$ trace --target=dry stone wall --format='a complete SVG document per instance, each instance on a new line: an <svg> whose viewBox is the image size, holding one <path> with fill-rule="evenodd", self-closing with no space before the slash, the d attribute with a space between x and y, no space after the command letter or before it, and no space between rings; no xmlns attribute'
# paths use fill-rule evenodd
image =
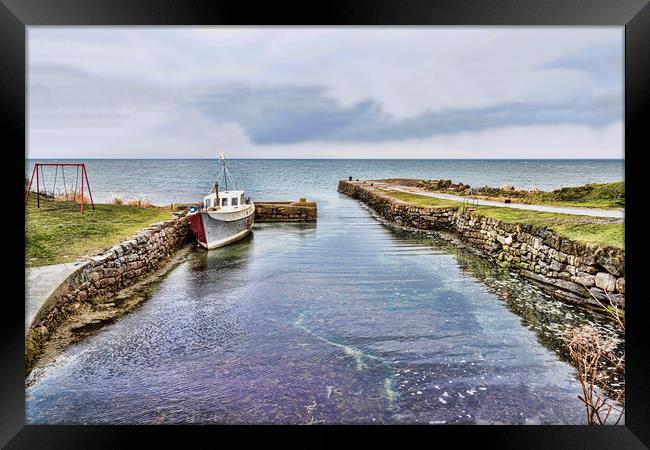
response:
<svg viewBox="0 0 650 450"><path fill-rule="evenodd" d="M547 229L525 224L510 224L480 215L475 211L464 211L458 208L418 207L384 195L363 182L340 180L338 191L363 202L384 218L397 225L426 230L444 230L453 232L499 264L517 271L522 276L534 282L557 298L577 304L598 305L593 297L607 305L610 298L617 307L625 308L625 263L624 250L575 242L562 237Z"/></svg>
<svg viewBox="0 0 650 450"><path fill-rule="evenodd" d="M191 235L186 217L179 217L150 226L131 238L120 243L104 253L91 258L91 262L79 274L80 282L76 290L71 295L76 296L81 301L98 296L104 296L110 294L130 285L144 275L155 270L164 260L170 258L176 249L188 242Z"/></svg>
<svg viewBox="0 0 650 450"><path fill-rule="evenodd" d="M255 202L256 211L255 212L255 222L296 222L313 221L317 220L317 206L316 202L301 201L297 202Z"/></svg>

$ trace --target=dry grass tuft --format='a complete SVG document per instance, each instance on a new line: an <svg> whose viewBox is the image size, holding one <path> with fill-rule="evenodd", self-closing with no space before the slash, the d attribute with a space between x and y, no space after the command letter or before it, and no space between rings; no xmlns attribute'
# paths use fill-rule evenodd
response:
<svg viewBox="0 0 650 450"><path fill-rule="evenodd" d="M625 388L617 390L613 382L617 375L623 375L625 368L625 353L618 357L615 352L619 342L616 338L601 336L596 329L588 325L568 331L564 334L563 339L569 350L570 356L577 368L583 394L579 399L585 404L588 424L607 424L610 419L614 424L618 424L625 414ZM602 311L609 315L621 332L625 332L625 318L624 311L615 305L610 295L606 293L610 305L605 305L592 294L592 298L602 307ZM605 392L615 392L614 398L610 399L598 390L597 386L602 387Z"/></svg>
<svg viewBox="0 0 650 450"><path fill-rule="evenodd" d="M155 206L148 200L144 198L135 198L137 199L132 199L127 201L128 205L140 208L151 208Z"/></svg>
<svg viewBox="0 0 650 450"><path fill-rule="evenodd" d="M121 205L125 204L124 197L120 194L115 194L111 193L111 194L107 201L108 204Z"/></svg>
<svg viewBox="0 0 650 450"><path fill-rule="evenodd" d="M108 204L121 205L127 205L138 208L151 208L156 207L149 200L141 196L136 198L130 199L126 199L123 194L116 194L112 193L108 200Z"/></svg>
<svg viewBox="0 0 650 450"><path fill-rule="evenodd" d="M69 192L65 193L61 193L57 194L54 198L55 201L64 202L72 202L81 203L82 197L80 192L75 193L73 192ZM84 194L83 199L85 204L91 204L90 197Z"/></svg>
<svg viewBox="0 0 650 450"><path fill-rule="evenodd" d="M618 424L624 415L625 389L620 390L614 399L609 399L597 386L601 386L604 390L610 390L613 377L624 370L625 356L617 357L614 351L618 343L615 339L602 337L596 329L588 324L565 333L563 338L569 350L570 355L578 370L578 377L582 387L583 395L578 397L585 405L588 425L600 425L609 423Z"/></svg>

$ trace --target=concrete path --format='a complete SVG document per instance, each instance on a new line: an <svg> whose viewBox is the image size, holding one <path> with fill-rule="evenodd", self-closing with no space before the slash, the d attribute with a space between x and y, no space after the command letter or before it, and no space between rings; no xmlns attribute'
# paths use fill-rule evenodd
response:
<svg viewBox="0 0 650 450"><path fill-rule="evenodd" d="M489 200L478 199L478 205L501 207L544 212L558 213L598 217L617 218L624 219L624 210L592 208L576 207L568 207L544 205L535 205L512 203L506 203ZM432 192L420 190L416 188L410 188L392 185L381 185L382 188L438 198L462 202L470 198L456 195ZM472 201L476 204L476 199Z"/></svg>
<svg viewBox="0 0 650 450"><path fill-rule="evenodd" d="M82 262L74 262L54 265L50 265L37 267L25 268L25 330L26 332L41 307L57 287L72 273L84 263Z"/></svg>

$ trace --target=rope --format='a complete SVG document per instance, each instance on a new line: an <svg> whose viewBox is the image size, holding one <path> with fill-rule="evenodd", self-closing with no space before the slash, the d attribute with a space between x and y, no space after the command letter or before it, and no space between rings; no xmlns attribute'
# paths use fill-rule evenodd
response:
<svg viewBox="0 0 650 450"><path fill-rule="evenodd" d="M213 193L215 190L215 184L217 183L221 185L222 178L225 178L226 184L225 182L226 188L229 180L231 182L235 190L239 190L238 186L235 180L230 173L225 164L223 164L220 171L215 180L209 194Z"/></svg>
<svg viewBox="0 0 650 450"><path fill-rule="evenodd" d="M55 175L53 187L52 192L52 196L54 197L55 195L56 183L58 175L58 166L55 166Z"/></svg>
<svg viewBox="0 0 650 450"><path fill-rule="evenodd" d="M210 194L214 192L215 190L215 185L217 182L220 186L221 184L221 180L223 172L223 166L214 182L213 185L209 193Z"/></svg>
<svg viewBox="0 0 650 450"><path fill-rule="evenodd" d="M65 198L67 201L67 190L65 176L65 168L66 167L62 166L62 175L64 187L64 192Z"/></svg>
<svg viewBox="0 0 650 450"><path fill-rule="evenodd" d="M41 190L42 189L39 193L39 194L44 193L46 193L46 185L44 177L43 168L43 166L39 166L41 172L42 186Z"/></svg>
<svg viewBox="0 0 650 450"><path fill-rule="evenodd" d="M73 196L73 202L76 201L76 196L78 183L79 175L79 166L77 166L77 171L76 175L75 188Z"/></svg>
<svg viewBox="0 0 650 450"><path fill-rule="evenodd" d="M224 166L226 176L229 178L235 189L235 190L239 190L238 187L238 186L235 180L230 173L226 167Z"/></svg>

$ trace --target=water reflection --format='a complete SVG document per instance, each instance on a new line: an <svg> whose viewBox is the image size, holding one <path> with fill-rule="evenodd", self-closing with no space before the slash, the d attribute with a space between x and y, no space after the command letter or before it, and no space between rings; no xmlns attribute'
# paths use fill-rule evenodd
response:
<svg viewBox="0 0 650 450"><path fill-rule="evenodd" d="M384 226L355 201L335 194L319 200L319 224L257 224L251 237L215 252L195 251L156 286L149 299L141 308L66 351L59 360L31 378L27 394L27 422L35 423L584 423L584 408L577 398L580 389L571 367L556 356L554 327L560 314L571 314L576 323L591 319L554 304L531 287L473 255L443 241L397 232Z"/></svg>

